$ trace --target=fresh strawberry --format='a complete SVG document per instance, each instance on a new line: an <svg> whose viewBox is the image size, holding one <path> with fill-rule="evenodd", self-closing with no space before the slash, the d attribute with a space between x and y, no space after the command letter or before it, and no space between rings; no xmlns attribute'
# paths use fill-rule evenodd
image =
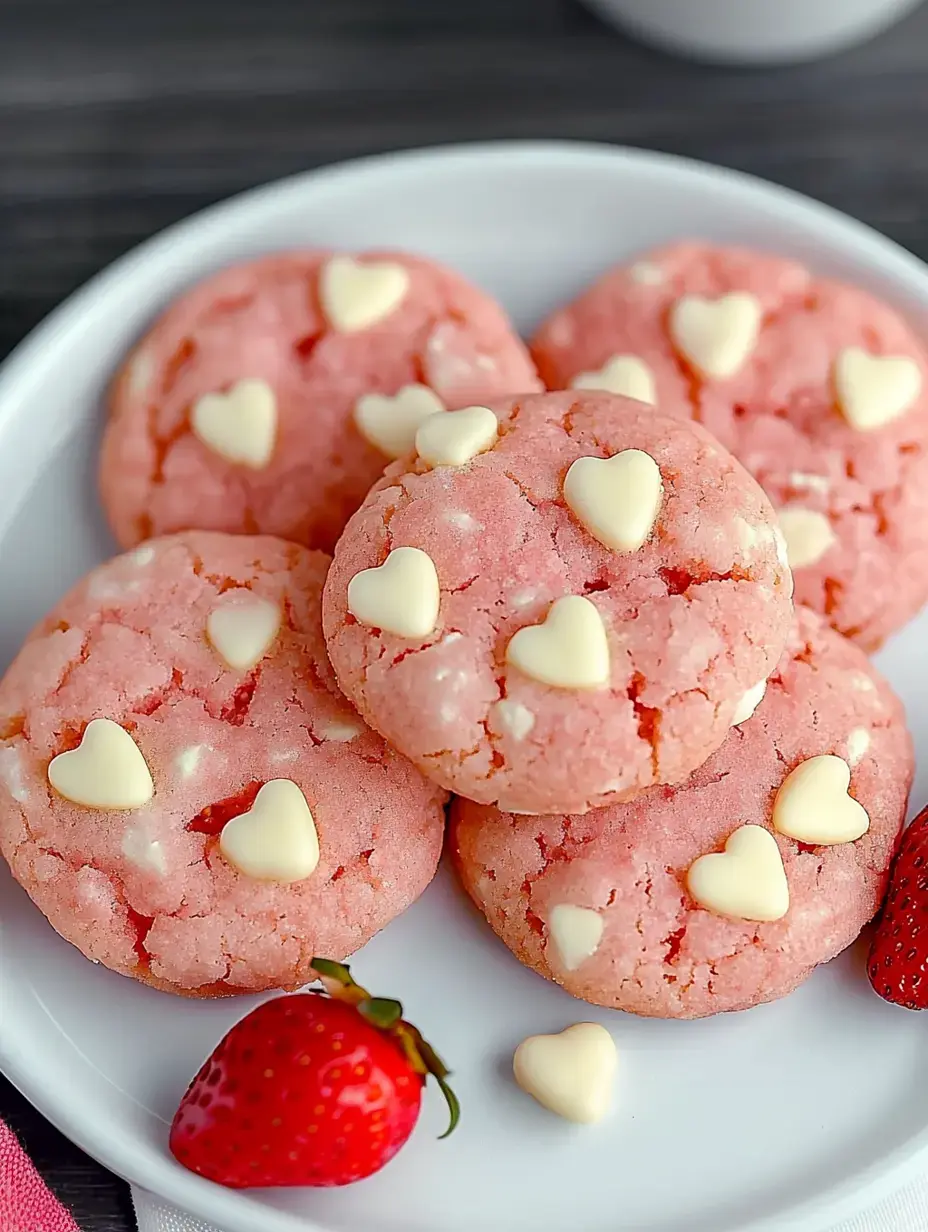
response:
<svg viewBox="0 0 928 1232"><path fill-rule="evenodd" d="M905 833L891 872L889 891L871 947L868 965L868 975L874 990L886 1000L910 1009L928 1009L928 807L916 817Z"/></svg>
<svg viewBox="0 0 928 1232"><path fill-rule="evenodd" d="M449 1135L459 1120L459 1103L445 1081L449 1071L417 1030L402 1019L402 1006L395 1000L374 998L354 982L346 965L316 958L312 964L326 990L279 997L260 1005L231 1029L198 1072L180 1104L170 1131L170 1150L185 1167L220 1184L237 1188L273 1186L336 1186L359 1180L381 1169L407 1141L419 1117L422 1090L428 1073L436 1077L450 1108Z"/></svg>

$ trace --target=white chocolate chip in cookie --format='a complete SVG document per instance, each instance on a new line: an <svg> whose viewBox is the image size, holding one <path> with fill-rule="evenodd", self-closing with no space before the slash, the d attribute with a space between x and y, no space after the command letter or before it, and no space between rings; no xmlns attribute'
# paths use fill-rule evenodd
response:
<svg viewBox="0 0 928 1232"><path fill-rule="evenodd" d="M372 445L389 458L396 459L412 452L415 447L416 433L421 424L431 416L445 410L443 402L433 390L423 384L411 384L403 387L395 395L367 394L358 399L354 412L355 423L361 433Z"/></svg>
<svg viewBox="0 0 928 1232"><path fill-rule="evenodd" d="M209 747L204 744L195 744L184 748L175 756L174 763L181 778L188 779L196 773L204 752Z"/></svg>
<svg viewBox="0 0 928 1232"><path fill-rule="evenodd" d="M348 743L368 730L359 719L331 719L319 725L314 733L319 738L326 741L341 742Z"/></svg>
<svg viewBox="0 0 928 1232"><path fill-rule="evenodd" d="M242 873L255 879L287 884L306 879L318 866L320 855L318 836L312 813L300 788L292 780L278 779L267 783L258 791L251 809L229 820L222 829L219 840L220 851L225 859Z"/></svg>
<svg viewBox="0 0 928 1232"><path fill-rule="evenodd" d="M557 1034L532 1036L522 1042L516 1050L513 1062L514 1077L519 1087L551 1112L576 1123L593 1123L602 1120L612 1105L614 1080L617 1064L615 1044L609 1032L599 1024L580 1022Z"/></svg>
<svg viewBox="0 0 928 1232"><path fill-rule="evenodd" d="M49 782L56 792L67 800L87 808L107 810L129 810L139 808L150 801L154 793L154 785L150 771L143 755L130 734L118 724L106 718L97 718L88 723L79 747L54 757L49 764L47 773Z"/></svg>
<svg viewBox="0 0 928 1232"><path fill-rule="evenodd" d="M796 506L780 509L778 515L780 530L785 540L788 563L791 569L798 569L818 563L837 540L828 517L819 512Z"/></svg>
<svg viewBox="0 0 928 1232"><path fill-rule="evenodd" d="M281 611L279 605L261 598L245 588L239 588L224 595L221 604L210 612L206 624L207 637L214 648L230 668L241 671L249 671L265 656L277 637L281 626Z"/></svg>
<svg viewBox="0 0 928 1232"><path fill-rule="evenodd" d="M767 681L763 680L752 688L746 691L738 704L730 726L739 726L752 717L766 693Z"/></svg>
<svg viewBox="0 0 928 1232"><path fill-rule="evenodd" d="M873 355L858 347L849 347L839 352L834 365L834 384L839 409L851 427L859 431L870 431L883 427L911 409L922 389L922 375L919 367L912 358Z"/></svg>
<svg viewBox="0 0 928 1232"><path fill-rule="evenodd" d="M852 768L858 765L869 750L871 743L871 736L869 730L862 727L852 729L847 738L847 761Z"/></svg>
<svg viewBox="0 0 928 1232"><path fill-rule="evenodd" d="M496 415L486 407L473 406L439 415L433 415L423 422L416 433L415 446L419 458L431 467L461 467L480 454L492 449L498 438L499 425Z"/></svg>
<svg viewBox="0 0 928 1232"><path fill-rule="evenodd" d="M323 310L329 322L337 331L348 333L364 330L388 317L405 299L410 283L409 273L403 265L395 262L359 262L349 255L331 257L320 273L319 293Z"/></svg>
<svg viewBox="0 0 928 1232"><path fill-rule="evenodd" d="M122 853L133 865L145 871L154 873L158 876L165 876L169 868L163 845L160 840L151 838L147 825L143 822L128 825L124 832L121 844Z"/></svg>
<svg viewBox="0 0 928 1232"><path fill-rule="evenodd" d="M0 781L14 801L22 803L29 799L29 793L24 783L22 762L19 752L13 745L0 745Z"/></svg>
<svg viewBox="0 0 928 1232"><path fill-rule="evenodd" d="M756 348L762 317L762 306L754 295L742 292L733 292L712 300L693 295L681 297L671 308L669 319L670 337L677 351L699 372L708 378L727 379L735 375Z"/></svg>
<svg viewBox="0 0 928 1232"><path fill-rule="evenodd" d="M789 889L781 855L775 839L765 828L755 825L743 825L732 833L726 842L724 851L700 856L690 867L687 874L687 884L690 894L699 905L716 914L733 919L766 922L777 921L787 914L789 906Z"/></svg>
<svg viewBox="0 0 928 1232"><path fill-rule="evenodd" d="M129 362L128 371L128 387L130 394L136 397L143 397L148 389L155 374L155 363L150 351L144 348L139 348Z"/></svg>
<svg viewBox="0 0 928 1232"><path fill-rule="evenodd" d="M654 286L661 285L665 280L665 275L662 269L653 262L645 261L639 261L630 266L628 271L630 279L640 285L647 285Z"/></svg>
<svg viewBox="0 0 928 1232"><path fill-rule="evenodd" d="M817 845L836 845L857 841L870 827L869 815L860 803L848 794L850 782L850 767L844 759L834 755L819 755L803 761L786 778L777 792L773 813L773 823L778 832L802 842Z"/></svg>
<svg viewBox="0 0 928 1232"><path fill-rule="evenodd" d="M548 915L548 931L564 969L568 971L574 971L597 952L604 933L604 923L601 915L595 910L570 904L556 904Z"/></svg>
<svg viewBox="0 0 928 1232"><path fill-rule="evenodd" d="M563 486L565 500L574 514L598 541L615 550L629 552L638 550L650 536L659 513L663 498L663 485L659 467L650 455L638 449L628 449L609 458L585 457L576 459L568 470Z"/></svg>
<svg viewBox="0 0 928 1232"><path fill-rule="evenodd" d="M598 688L608 683L610 674L610 655L605 628L599 611L591 601L581 596L567 596L554 602L542 624L522 628L510 639L506 651L506 660L532 679L557 688L570 689Z"/></svg>
<svg viewBox="0 0 928 1232"><path fill-rule="evenodd" d="M437 623L440 604L440 587L435 565L426 552L413 547L400 547L393 550L381 566L364 570L355 575L348 584L347 601L348 610L363 625L408 639L421 639L432 633Z"/></svg>
<svg viewBox="0 0 928 1232"><path fill-rule="evenodd" d="M209 449L227 461L254 469L264 469L271 460L277 436L277 405L275 393L266 381L255 379L242 379L226 393L208 393L194 403L191 414L191 425L194 435Z"/></svg>
<svg viewBox="0 0 928 1232"><path fill-rule="evenodd" d="M626 396L651 405L656 404L656 388L653 373L648 365L639 357L632 355L613 355L599 370L579 372L570 382L572 388L584 390L600 390Z"/></svg>
<svg viewBox="0 0 928 1232"><path fill-rule="evenodd" d="M531 732L536 720L535 714L523 705L510 699L504 698L497 702L493 709L499 727L518 741L522 740Z"/></svg>

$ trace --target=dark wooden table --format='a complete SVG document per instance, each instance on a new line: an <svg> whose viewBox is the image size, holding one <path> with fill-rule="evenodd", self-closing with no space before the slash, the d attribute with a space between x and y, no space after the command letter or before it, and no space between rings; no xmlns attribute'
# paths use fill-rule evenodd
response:
<svg viewBox="0 0 928 1232"><path fill-rule="evenodd" d="M267 179L354 155L423 144L505 137L583 138L645 146L708 159L774 179L846 210L928 258L928 6L864 49L818 65L771 71L712 70L668 60L625 41L568 0L158 0L0 0L0 358L63 296L143 237L219 198ZM0 1113L20 1133L42 1172L74 1211L83 1232L127 1232L133 1226L126 1188L66 1141L0 1078Z"/></svg>

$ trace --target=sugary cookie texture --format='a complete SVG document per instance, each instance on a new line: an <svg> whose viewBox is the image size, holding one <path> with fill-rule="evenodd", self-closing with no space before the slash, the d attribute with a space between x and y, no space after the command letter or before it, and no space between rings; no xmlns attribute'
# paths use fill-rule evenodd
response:
<svg viewBox="0 0 928 1232"><path fill-rule="evenodd" d="M856 647L808 609L800 608L788 647L754 715L732 730L723 746L680 788L656 787L631 802L586 814L529 818L458 800L453 807L452 848L463 884L501 939L525 964L584 1000L649 1016L687 1018L746 1008L784 995L851 943L879 906L904 815L913 771L913 751L901 704Z"/></svg>
<svg viewBox="0 0 928 1232"><path fill-rule="evenodd" d="M213 274L172 304L128 358L114 384L100 467L101 494L114 533L125 548L148 537L193 527L239 533L269 533L328 551L387 461L411 451L422 419L441 410L541 387L526 351L497 303L455 273L423 259L396 253L343 254L307 251L269 256Z"/></svg>
<svg viewBox="0 0 928 1232"><path fill-rule="evenodd" d="M328 557L273 538L194 532L150 541L92 572L64 598L30 637L0 683L0 847L15 876L60 934L94 960L162 989L205 997L304 984L313 954L348 956L413 901L434 875L442 841L444 795L363 723L337 689L323 643L319 606Z"/></svg>
<svg viewBox="0 0 928 1232"><path fill-rule="evenodd" d="M699 420L746 466L768 493L780 517L799 600L826 615L833 627L872 649L918 611L928 593L928 375L928 359L923 343L895 310L860 289L819 278L795 262L759 252L681 242L610 272L543 324L533 342L534 357L549 388L590 387L617 390L656 404L665 412Z"/></svg>
<svg viewBox="0 0 928 1232"><path fill-rule="evenodd" d="M532 396L435 417L418 430L419 456L392 465L350 522L338 546L323 600L327 646L342 687L368 721L436 782L476 801L527 812L578 811L629 798L656 782L680 782L718 747L777 662L790 626L791 584L770 504L751 477L697 425L669 418L638 402L596 391Z"/></svg>

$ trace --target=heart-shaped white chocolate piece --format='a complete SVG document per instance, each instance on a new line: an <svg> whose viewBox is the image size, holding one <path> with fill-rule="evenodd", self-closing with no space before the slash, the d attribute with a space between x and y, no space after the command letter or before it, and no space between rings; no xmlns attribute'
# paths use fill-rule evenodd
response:
<svg viewBox="0 0 928 1232"><path fill-rule="evenodd" d="M523 1041L516 1050L513 1063L514 1076L519 1087L547 1109L568 1120L579 1123L593 1123L602 1119L611 1108L617 1060L615 1043L609 1032L598 1023L578 1023L557 1034L532 1036Z"/></svg>
<svg viewBox="0 0 928 1232"><path fill-rule="evenodd" d="M731 722L731 726L737 726L745 722L752 717L766 693L767 681L763 680L757 685L745 692L738 704Z"/></svg>
<svg viewBox="0 0 928 1232"><path fill-rule="evenodd" d="M240 588L226 593L221 604L208 615L206 629L209 641L227 664L234 669L242 671L250 670L261 660L273 644L281 625L281 611L279 605L256 596L246 588Z"/></svg>
<svg viewBox="0 0 928 1232"><path fill-rule="evenodd" d="M869 829L871 819L863 806L848 794L851 771L846 761L835 755L819 755L801 762L786 778L777 792L773 812L773 824L777 831L798 841L819 846L849 843L861 838Z"/></svg>
<svg viewBox="0 0 928 1232"><path fill-rule="evenodd" d="M101 718L88 723L79 746L52 759L47 770L49 783L59 795L83 807L108 810L129 810L141 807L152 799L154 788L151 773L143 755L130 734L112 720Z"/></svg>
<svg viewBox="0 0 928 1232"><path fill-rule="evenodd" d="M457 467L465 465L475 457L491 449L497 441L499 426L496 415L486 407L473 406L439 415L434 415L421 424L416 434L415 445L419 458L432 467L444 466Z"/></svg>
<svg viewBox="0 0 928 1232"><path fill-rule="evenodd" d="M789 888L781 855L775 839L765 828L754 825L744 825L732 833L726 843L724 852L707 854L698 858L689 868L687 878L688 891L699 905L716 914L733 919L766 922L779 920L787 913L789 906Z"/></svg>
<svg viewBox="0 0 928 1232"><path fill-rule="evenodd" d="M628 449L609 458L585 457L576 459L567 472L563 486L565 500L575 515L594 537L606 546L619 551L637 551L651 534L663 501L663 485L659 467L650 455L638 449Z"/></svg>
<svg viewBox="0 0 928 1232"><path fill-rule="evenodd" d="M849 347L839 352L834 365L835 391L839 408L849 424L858 431L876 430L906 413L918 398L922 388L922 374L917 364L910 358L902 356L875 356L858 347Z"/></svg>
<svg viewBox="0 0 928 1232"><path fill-rule="evenodd" d="M412 452L415 447L417 430L424 421L437 413L446 411L443 402L431 388L421 384L411 384L403 387L393 396L370 394L362 396L356 404L354 413L356 425L367 440L389 458L396 459Z"/></svg>
<svg viewBox="0 0 928 1232"><path fill-rule="evenodd" d="M553 943L563 968L568 971L574 971L597 952L604 932L604 922L601 915L595 910L570 904L556 904L550 912L547 921L549 938Z"/></svg>
<svg viewBox="0 0 928 1232"><path fill-rule="evenodd" d="M191 412L191 426L194 433L205 446L228 461L255 469L264 469L272 458L277 432L277 404L273 389L263 380L246 379L238 381L227 393L210 393L198 399Z"/></svg>
<svg viewBox="0 0 928 1232"><path fill-rule="evenodd" d="M756 346L762 318L762 308L758 299L750 293L733 292L714 299L685 295L672 306L669 319L670 335L675 348L697 371L710 378L725 379L732 377L742 366Z"/></svg>
<svg viewBox="0 0 928 1232"><path fill-rule="evenodd" d="M320 856L318 836L312 813L300 788L289 779L277 779L266 783L258 792L250 810L229 820L220 832L219 845L223 857L241 872L255 879L287 884L308 878L317 867Z"/></svg>
<svg viewBox="0 0 928 1232"><path fill-rule="evenodd" d="M785 541L788 564L791 569L798 569L816 564L836 541L836 537L828 518L820 512L796 506L789 506L778 511L779 526Z"/></svg>
<svg viewBox="0 0 928 1232"><path fill-rule="evenodd" d="M605 628L598 609L590 600L581 596L566 596L553 603L543 623L522 628L510 639L506 651L506 660L528 676L542 683L565 689L584 689L600 687L608 683L610 675L610 655Z"/></svg>
<svg viewBox="0 0 928 1232"><path fill-rule="evenodd" d="M338 331L348 333L364 330L386 318L402 303L408 291L410 282L409 273L403 265L395 262L359 262L349 255L334 256L325 264L320 275L319 294L324 313L332 326Z"/></svg>
<svg viewBox="0 0 928 1232"><path fill-rule="evenodd" d="M572 388L587 390L600 390L626 396L652 405L656 404L656 388L653 374L649 366L636 355L614 355L598 370L580 372L570 383Z"/></svg>
<svg viewBox="0 0 928 1232"><path fill-rule="evenodd" d="M348 609L361 624L406 638L417 639L427 637L435 628L438 618L440 602L440 586L434 563L425 551L411 547L400 547L393 550L381 566L364 570L355 575L348 584L347 599Z"/></svg>

